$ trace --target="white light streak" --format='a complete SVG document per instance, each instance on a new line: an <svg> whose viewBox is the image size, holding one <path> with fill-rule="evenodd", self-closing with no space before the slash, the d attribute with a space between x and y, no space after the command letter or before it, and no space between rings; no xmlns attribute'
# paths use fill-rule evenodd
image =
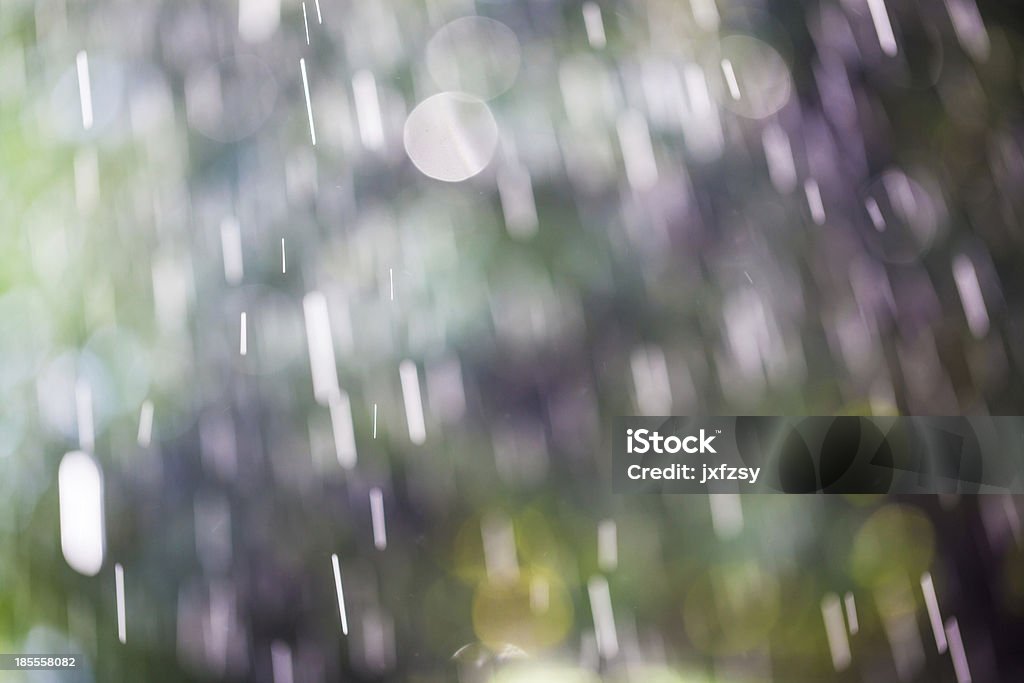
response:
<svg viewBox="0 0 1024 683"><path fill-rule="evenodd" d="M302 10L306 42L307 42L307 46L310 45L309 27L308 22L306 6L306 2L302 2Z"/></svg>
<svg viewBox="0 0 1024 683"><path fill-rule="evenodd" d="M514 527L511 521L500 515L492 514L485 517L481 522L481 534L483 545L485 567L488 579L493 582L513 581L519 578L519 569L516 546Z"/></svg>
<svg viewBox="0 0 1024 683"><path fill-rule="evenodd" d="M221 221L220 231L224 272L227 283L234 285L240 283L244 275L243 253L240 226L238 220L233 217L226 217Z"/></svg>
<svg viewBox="0 0 1024 683"><path fill-rule="evenodd" d="M884 0L867 0L869 10L880 45L884 53L891 57L897 54L898 48L888 14L885 5Z"/></svg>
<svg viewBox="0 0 1024 683"><path fill-rule="evenodd" d="M83 50L77 53L76 61L81 107L81 112L84 130L90 130L93 125L93 108L91 88L91 84L87 52Z"/></svg>
<svg viewBox="0 0 1024 683"><path fill-rule="evenodd" d="M372 436L373 440L377 438L377 422L378 406L375 402L373 405L373 415Z"/></svg>
<svg viewBox="0 0 1024 683"><path fill-rule="evenodd" d="M782 193L790 193L796 188L797 176L791 145L787 135L781 126L774 122L766 126L762 134L762 141L771 180L776 189Z"/></svg>
<svg viewBox="0 0 1024 683"><path fill-rule="evenodd" d="M949 645L949 649L953 662L957 683L971 683L972 679L969 669L961 633L957 618L950 618L945 625L945 630Z"/></svg>
<svg viewBox="0 0 1024 683"><path fill-rule="evenodd" d="M732 62L728 59L723 59L721 62L721 66L731 97L735 100L741 99L741 94L739 86Z"/></svg>
<svg viewBox="0 0 1024 683"><path fill-rule="evenodd" d="M240 317L240 342L239 347L240 355L244 356L247 355L247 316L245 312L241 312Z"/></svg>
<svg viewBox="0 0 1024 683"><path fill-rule="evenodd" d="M617 526L614 520L607 519L600 522L598 526L598 564L601 570L607 572L615 570L618 565Z"/></svg>
<svg viewBox="0 0 1024 683"><path fill-rule="evenodd" d="M635 110L628 110L618 120L617 129L627 180L632 188L639 190L650 189L658 180L658 171L648 126L645 117Z"/></svg>
<svg viewBox="0 0 1024 683"><path fill-rule="evenodd" d="M718 28L720 20L720 16L714 0L691 0L691 10L696 23L702 29L706 31L713 31Z"/></svg>
<svg viewBox="0 0 1024 683"><path fill-rule="evenodd" d="M286 257L285 240L282 236L281 241L281 270L282 274L286 274Z"/></svg>
<svg viewBox="0 0 1024 683"><path fill-rule="evenodd" d="M352 83L357 119L362 143L367 149L378 150L382 148L384 140L383 127L376 83L374 75L370 71L362 70L353 75Z"/></svg>
<svg viewBox="0 0 1024 683"><path fill-rule="evenodd" d="M824 597L821 603L821 610L826 630L826 634L833 665L836 671L842 671L849 667L851 660L851 653L846 628L844 623L841 602L836 594L830 593Z"/></svg>
<svg viewBox="0 0 1024 683"><path fill-rule="evenodd" d="M69 566L80 573L89 576L95 576L102 566L105 544L103 510L103 484L101 471L94 459L83 451L71 451L63 457L58 470L59 515L62 552Z"/></svg>
<svg viewBox="0 0 1024 683"><path fill-rule="evenodd" d="M326 297L320 291L313 291L306 294L303 300L303 306L314 394L317 401L323 405L328 404L331 397L339 392L336 363Z"/></svg>
<svg viewBox="0 0 1024 683"><path fill-rule="evenodd" d="M387 548L387 541L383 495L380 487L375 487L370 490L369 495L374 543L376 549L383 550Z"/></svg>
<svg viewBox="0 0 1024 683"><path fill-rule="evenodd" d="M137 440L139 446L148 447L151 442L154 412L154 405L152 401L147 399L142 404L140 411L139 426L138 425Z"/></svg>
<svg viewBox="0 0 1024 683"><path fill-rule="evenodd" d="M875 199L869 196L865 201L865 206L874 227L878 232L883 232L886 228L886 222Z"/></svg>
<svg viewBox="0 0 1024 683"><path fill-rule="evenodd" d="M639 415L666 415L671 413L672 395L666 359L662 350L654 345L635 349L631 356L630 363L635 395L635 403Z"/></svg>
<svg viewBox="0 0 1024 683"><path fill-rule="evenodd" d="M588 581L588 590L597 644L600 655L607 660L615 657L618 652L618 641L608 582L603 577L595 576Z"/></svg>
<svg viewBox="0 0 1024 683"><path fill-rule="evenodd" d="M246 42L257 43L265 40L271 37L277 29L280 23L281 0L240 0L238 11L238 28L239 34Z"/></svg>
<svg viewBox="0 0 1024 683"><path fill-rule="evenodd" d="M347 615L344 598L339 560L337 554L332 554L332 561L334 576L342 629L343 635L348 635L348 624Z"/></svg>
<svg viewBox="0 0 1024 683"><path fill-rule="evenodd" d="M394 285L393 268L389 268L390 297L390 301L394 301L395 296L394 293Z"/></svg>
<svg viewBox="0 0 1024 683"><path fill-rule="evenodd" d="M318 25L323 23L320 5L320 0L315 0L315 5L317 13Z"/></svg>
<svg viewBox="0 0 1024 683"><path fill-rule="evenodd" d="M824 225L826 217L819 186L814 179L807 179L804 184L805 195L812 218L817 225Z"/></svg>
<svg viewBox="0 0 1024 683"><path fill-rule="evenodd" d="M990 39L975 0L945 0L957 38L966 52L972 56L976 61L983 62L987 60L990 50Z"/></svg>
<svg viewBox="0 0 1024 683"><path fill-rule="evenodd" d="M307 74L304 58L300 58L300 67L302 78L309 125L312 144L316 146L316 137L309 90Z"/></svg>
<svg viewBox="0 0 1024 683"><path fill-rule="evenodd" d="M953 272L956 285L970 329L975 338L982 338L989 332L990 320L986 309L983 295L975 267L969 257L960 253L953 260Z"/></svg>
<svg viewBox="0 0 1024 683"><path fill-rule="evenodd" d="M293 661L291 648L285 643L281 641L273 641L271 645L271 652L273 683L293 683Z"/></svg>
<svg viewBox="0 0 1024 683"><path fill-rule="evenodd" d="M583 4L582 10L585 28L590 46L596 49L601 49L605 47L606 43L606 36L600 6L592 0L589 0Z"/></svg>
<svg viewBox="0 0 1024 683"><path fill-rule="evenodd" d="M538 219L531 179L528 171L525 167L518 165L501 168L497 175L497 185L507 230L511 236L519 238L528 238L537 232L538 224Z"/></svg>
<svg viewBox="0 0 1024 683"><path fill-rule="evenodd" d="M330 398L329 409L337 458L340 465L346 469L350 469L356 465L357 459L357 454L353 422L349 397L345 392L340 390Z"/></svg>
<svg viewBox="0 0 1024 683"><path fill-rule="evenodd" d="M856 635L859 631L859 623L854 594L851 592L847 592L844 597L844 601L850 635Z"/></svg>
<svg viewBox="0 0 1024 683"><path fill-rule="evenodd" d="M948 644L945 632L932 577L928 571L921 576L920 583L924 597L929 620L936 643L938 653L945 653L947 649Z"/></svg>
<svg viewBox="0 0 1024 683"><path fill-rule="evenodd" d="M120 643L126 644L126 625L125 602L124 579L124 573L123 566L119 563L115 563L115 582L118 635Z"/></svg>
<svg viewBox="0 0 1024 683"><path fill-rule="evenodd" d="M417 366L412 360L404 360L400 365L399 371L410 441L418 445L424 443L426 437L424 416L420 390Z"/></svg>
<svg viewBox="0 0 1024 683"><path fill-rule="evenodd" d="M741 500L740 495L735 493L708 493L712 525L715 535L722 540L735 537L742 531L744 524Z"/></svg>

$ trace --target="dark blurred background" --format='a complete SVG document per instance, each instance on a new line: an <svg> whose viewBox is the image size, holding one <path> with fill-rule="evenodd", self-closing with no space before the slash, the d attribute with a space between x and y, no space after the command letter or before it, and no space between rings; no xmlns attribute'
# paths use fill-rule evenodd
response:
<svg viewBox="0 0 1024 683"><path fill-rule="evenodd" d="M402 681L480 683L628 681L687 683L1024 680L1024 559L1018 498L1007 496L612 496L608 480L611 418L618 415L773 414L1019 415L1024 404L1021 257L1024 180L1021 22L1018 3L965 0L642 0L566 2L551 0L240 0L236 2L0 0L0 653L79 653L76 672L0 672L10 681Z"/></svg>

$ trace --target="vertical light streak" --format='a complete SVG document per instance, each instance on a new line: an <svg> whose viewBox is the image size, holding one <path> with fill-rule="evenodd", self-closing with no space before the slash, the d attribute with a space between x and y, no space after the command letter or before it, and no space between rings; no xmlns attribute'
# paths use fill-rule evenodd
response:
<svg viewBox="0 0 1024 683"><path fill-rule="evenodd" d="M300 58L300 68L302 77L305 100L312 144L316 146L316 136L310 97L307 74L305 62L304 58Z"/></svg>
<svg viewBox="0 0 1024 683"><path fill-rule="evenodd" d="M76 55L76 62L81 108L81 113L84 129L88 131L92 128L94 122L93 115L93 108L88 58L87 52L83 50Z"/></svg>

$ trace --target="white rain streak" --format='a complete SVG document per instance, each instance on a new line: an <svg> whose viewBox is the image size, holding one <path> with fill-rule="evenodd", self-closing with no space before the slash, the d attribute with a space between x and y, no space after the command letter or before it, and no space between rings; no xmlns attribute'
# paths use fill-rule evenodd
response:
<svg viewBox="0 0 1024 683"><path fill-rule="evenodd" d="M989 331L990 322L976 270L970 258L963 254L959 254L953 260L953 273L955 282L971 332L977 338L983 338Z"/></svg>
<svg viewBox="0 0 1024 683"><path fill-rule="evenodd" d="M369 496L373 535L375 548L379 550L385 550L387 546L387 540L383 493L379 487L375 487L370 489Z"/></svg>
<svg viewBox="0 0 1024 683"><path fill-rule="evenodd" d="M306 67L304 58L300 58L300 66L307 112L312 145L316 146L316 136L308 82Z"/></svg>
<svg viewBox="0 0 1024 683"><path fill-rule="evenodd" d="M607 660L616 657L619 647L609 587L605 577L595 576L588 581L588 591L598 650L600 655Z"/></svg>
<svg viewBox="0 0 1024 683"><path fill-rule="evenodd" d="M350 400L346 392L339 390L329 399L329 410L337 460L344 469L351 469L357 464L357 454L355 436Z"/></svg>
<svg viewBox="0 0 1024 683"><path fill-rule="evenodd" d="M789 139L787 135L781 126L774 122L767 125L762 132L762 142L769 171L769 175L774 187L781 193L791 193L797 186L797 173Z"/></svg>
<svg viewBox="0 0 1024 683"><path fill-rule="evenodd" d="M348 622L341 576L340 564L337 554L332 554L332 562L341 623L343 635L348 635Z"/></svg>
<svg viewBox="0 0 1024 683"><path fill-rule="evenodd" d="M658 181L658 172L652 143L646 118L636 110L628 110L622 114L617 123L617 129L627 180L632 188L639 191L649 189Z"/></svg>
<svg viewBox="0 0 1024 683"><path fill-rule="evenodd" d="M261 42L271 37L275 32L280 24L281 0L240 0L238 14L238 29L240 37L247 42L252 43Z"/></svg>
<svg viewBox="0 0 1024 683"><path fill-rule="evenodd" d="M723 59L721 62L722 71L731 97L735 100L741 100L741 94L738 82L732 62L728 59Z"/></svg>
<svg viewBox="0 0 1024 683"><path fill-rule="evenodd" d="M859 632L859 622L854 594L851 592L847 592L844 597L844 603L849 631L850 636L855 635Z"/></svg>
<svg viewBox="0 0 1024 683"><path fill-rule="evenodd" d="M427 365L426 370L426 385L431 414L443 422L454 423L461 419L465 413L466 403L461 367L457 359L453 357L436 361Z"/></svg>
<svg viewBox="0 0 1024 683"><path fill-rule="evenodd" d="M867 0L870 15L883 52L890 57L896 55L898 51L897 45L884 0Z"/></svg>
<svg viewBox="0 0 1024 683"><path fill-rule="evenodd" d="M361 142L367 149L380 150L383 146L384 139L383 126L376 82L373 74L366 70L360 70L352 77L352 87Z"/></svg>
<svg viewBox="0 0 1024 683"><path fill-rule="evenodd" d="M83 127L87 131L91 129L94 121L93 116L93 108L88 58L87 52L83 50L77 53L76 59L76 63Z"/></svg>
<svg viewBox="0 0 1024 683"><path fill-rule="evenodd" d="M180 332L187 321L192 279L187 260L174 258L168 255L162 255L155 258L152 267L152 275L155 313L160 329L165 332Z"/></svg>
<svg viewBox="0 0 1024 683"><path fill-rule="evenodd" d="M592 0L589 0L583 4L582 11L586 32L590 46L596 49L601 49L605 47L606 43L606 38L604 25L600 6Z"/></svg>
<svg viewBox="0 0 1024 683"><path fill-rule="evenodd" d="M221 244L225 279L228 284L235 285L241 282L244 275L243 252L240 226L238 220L231 215L221 220L220 229Z"/></svg>
<svg viewBox="0 0 1024 683"><path fill-rule="evenodd" d="M879 232L883 232L887 226L883 215L875 199L869 196L865 201L865 206L874 227Z"/></svg>
<svg viewBox="0 0 1024 683"><path fill-rule="evenodd" d="M617 526L615 521L609 519L600 521L598 528L598 565L601 570L605 572L614 571L618 565L618 551Z"/></svg>
<svg viewBox="0 0 1024 683"><path fill-rule="evenodd" d="M671 413L672 405L672 396L666 358L660 348L652 346L638 348L632 353L630 362L635 394L636 407L638 415L666 415Z"/></svg>
<svg viewBox="0 0 1024 683"><path fill-rule="evenodd" d="M227 661L232 627L233 627L234 597L229 589L220 582L211 582L210 589L208 614L202 624L202 630L203 638L206 644L206 653L216 665L218 671L223 671Z"/></svg>
<svg viewBox="0 0 1024 683"><path fill-rule="evenodd" d="M126 644L126 615L125 604L124 573L123 566L119 563L115 563L115 583L116 603L117 619L118 637L121 644Z"/></svg>
<svg viewBox="0 0 1024 683"><path fill-rule="evenodd" d="M841 602L837 595L829 593L822 599L821 608L828 644L833 665L836 671L843 671L848 668L851 662L851 652L844 620Z"/></svg>
<svg viewBox="0 0 1024 683"><path fill-rule="evenodd" d="M393 268L389 268L389 277L390 297L390 301L394 301L395 296L394 293L394 279Z"/></svg>
<svg viewBox="0 0 1024 683"><path fill-rule="evenodd" d="M71 451L63 457L58 470L58 487L61 548L68 565L81 574L94 577L103 565L105 538L103 511L103 483L101 470L95 460L83 451Z"/></svg>
<svg viewBox="0 0 1024 683"><path fill-rule="evenodd" d="M813 179L810 178L804 181L804 190L809 209L811 213L812 218L817 225L824 225L826 217L818 183Z"/></svg>
<svg viewBox="0 0 1024 683"><path fill-rule="evenodd" d="M378 406L375 402L373 405L372 436L372 438L375 439L377 438L377 424Z"/></svg>
<svg viewBox="0 0 1024 683"><path fill-rule="evenodd" d="M315 0L315 7L317 12L318 24L322 24L323 22L320 5L320 0Z"/></svg>
<svg viewBox="0 0 1024 683"><path fill-rule="evenodd" d="M325 295L317 290L306 294L303 300L303 306L307 339L314 394L317 401L323 405L327 405L332 397L339 393L334 347L328 312L328 305Z"/></svg>
<svg viewBox="0 0 1024 683"><path fill-rule="evenodd" d="M271 652L271 656L273 683L293 683L293 665L291 648L285 643L281 641L273 641L270 648Z"/></svg>
<svg viewBox="0 0 1024 683"><path fill-rule="evenodd" d="M744 524L741 500L740 495L735 493L708 493L712 525L715 535L720 539L727 539L735 537L742 531Z"/></svg>
<svg viewBox="0 0 1024 683"><path fill-rule="evenodd" d="M379 672L384 671L393 664L395 658L393 624L389 616L375 609L363 612L361 621L364 646L364 653L366 664L373 670Z"/></svg>
<svg viewBox="0 0 1024 683"><path fill-rule="evenodd" d="M915 613L913 609L914 601L909 582L891 585L875 596L877 609L882 619L884 633L889 644L898 679L902 681L911 680L919 672L925 661L925 653Z"/></svg>
<svg viewBox="0 0 1024 683"><path fill-rule="evenodd" d="M957 683L971 683L971 676L962 639L960 628L956 618L950 618L945 625L945 631L949 646L950 654L953 662Z"/></svg>
<svg viewBox="0 0 1024 683"><path fill-rule="evenodd" d="M519 569L514 528L512 522L503 516L493 514L485 517L481 520L481 534L483 545L485 568L488 580L492 582L513 581L519 578Z"/></svg>
<svg viewBox="0 0 1024 683"><path fill-rule="evenodd" d="M932 577L929 572L925 572L920 579L920 583L924 597L930 624L935 640L938 653L945 653L947 649L948 644L945 632Z"/></svg>
<svg viewBox="0 0 1024 683"><path fill-rule="evenodd" d="M310 44L310 40L308 19L307 14L306 3L302 1L302 10L304 27L305 31L305 35L307 46L311 45Z"/></svg>
<svg viewBox="0 0 1024 683"><path fill-rule="evenodd" d="M137 442L140 447L148 447L151 443L154 413L154 405L152 401L147 399L141 405L138 429L137 434Z"/></svg>
<svg viewBox="0 0 1024 683"><path fill-rule="evenodd" d="M954 30L961 45L968 54L977 61L982 62L987 60L990 50L990 39L977 5L974 0L945 0Z"/></svg>
<svg viewBox="0 0 1024 683"><path fill-rule="evenodd" d="M245 312L241 312L240 317L239 351L242 356L247 355L247 316Z"/></svg>
<svg viewBox="0 0 1024 683"><path fill-rule="evenodd" d="M83 450L90 453L94 451L95 441L93 406L93 394L90 386L85 379L79 378L75 384L75 399L77 428L79 440L79 447Z"/></svg>
<svg viewBox="0 0 1024 683"><path fill-rule="evenodd" d="M286 260L286 256L285 239L281 237L281 271L283 275L287 272L286 268L287 264Z"/></svg>
<svg viewBox="0 0 1024 683"><path fill-rule="evenodd" d="M720 16L714 0L691 0L691 10L695 21L700 28L706 31L713 31L718 28L720 20Z"/></svg>
<svg viewBox="0 0 1024 683"><path fill-rule="evenodd" d="M507 230L512 237L527 238L537 233L538 217L530 174L524 166L514 165L500 169L497 175L497 187Z"/></svg>
<svg viewBox="0 0 1024 683"><path fill-rule="evenodd" d="M682 66L683 88L685 96L680 103L681 121L686 147L699 155L700 159L714 159L720 157L724 144L724 135L717 105L709 89L706 75L703 68L697 64L691 63Z"/></svg>
<svg viewBox="0 0 1024 683"><path fill-rule="evenodd" d="M423 444L426 438L424 416L419 383L418 370L416 364L410 360L405 360L400 363L399 372L409 436L410 440L417 445Z"/></svg>

